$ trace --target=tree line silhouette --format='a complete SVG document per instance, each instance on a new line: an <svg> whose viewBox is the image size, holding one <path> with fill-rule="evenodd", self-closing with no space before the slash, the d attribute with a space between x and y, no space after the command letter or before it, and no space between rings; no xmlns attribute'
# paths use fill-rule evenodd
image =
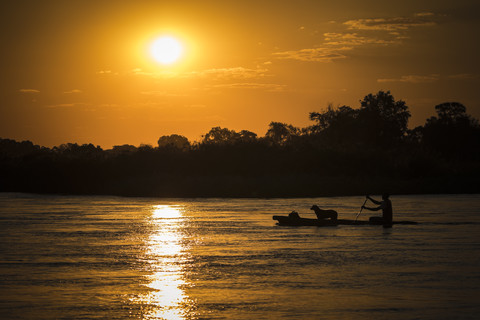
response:
<svg viewBox="0 0 480 320"><path fill-rule="evenodd" d="M408 130L409 111L405 101L396 101L390 92L381 91L364 97L357 109L346 106L336 108L329 106L324 112L310 112L311 127L299 128L285 123L271 122L264 137L258 137L255 133L245 130L239 132L215 126L197 142L190 142L186 137L175 134L159 137L158 146L142 145L138 147L130 145L115 146L108 150L89 144L68 143L52 148L41 147L29 141L18 142L8 139L0 139L0 191L19 192L83 194L105 194L130 196L185 197L302 197L390 192L398 194L427 193L466 193L479 192L480 164L480 126L478 121L467 114L465 106L457 102L446 102L435 106L437 115L427 119L423 126Z"/></svg>

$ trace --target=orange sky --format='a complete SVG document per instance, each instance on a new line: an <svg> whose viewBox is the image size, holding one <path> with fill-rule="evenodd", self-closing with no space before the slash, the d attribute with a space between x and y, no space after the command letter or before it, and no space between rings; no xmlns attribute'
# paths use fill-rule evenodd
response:
<svg viewBox="0 0 480 320"><path fill-rule="evenodd" d="M160 136L176 133L197 141L215 125L235 130L251 130L263 137L271 120L303 127L312 124L308 119L309 112L323 110L329 103L359 108L359 102L366 94L389 89L395 97L406 101L412 114L410 126L422 125L426 118L434 114L434 106L440 102L457 101L466 105L468 113L480 119L480 44L480 3L475 0L403 1L395 4L378 0L298 1L11 1L0 4L2 51L1 68L0 137L30 141L49 147L67 142L92 143L106 148L120 144L155 144ZM149 43L165 33L175 37L184 45L183 58L173 65L165 66L155 62L148 52Z"/></svg>

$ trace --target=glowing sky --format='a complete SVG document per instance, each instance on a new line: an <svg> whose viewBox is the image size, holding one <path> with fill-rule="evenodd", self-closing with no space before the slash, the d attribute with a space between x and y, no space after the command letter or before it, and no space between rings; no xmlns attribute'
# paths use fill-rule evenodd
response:
<svg viewBox="0 0 480 320"><path fill-rule="evenodd" d="M239 131L245 129L263 136L272 120L304 127L309 125L308 112L323 110L329 103L357 108L365 94L389 89L395 97L406 101L412 114L409 127L423 124L426 118L434 114L434 106L442 102L457 101L465 104L468 113L480 119L480 2L476 0L359 1L355 0L317 1L73 1L21 1L3 1L0 5L1 40L0 137L32 141L37 144L51 146L67 142L92 143L106 148L120 144L155 144L160 136L177 133L196 141L216 125ZM150 44L160 36L172 36L183 44L182 58L176 63L167 65L156 62L149 53Z"/></svg>

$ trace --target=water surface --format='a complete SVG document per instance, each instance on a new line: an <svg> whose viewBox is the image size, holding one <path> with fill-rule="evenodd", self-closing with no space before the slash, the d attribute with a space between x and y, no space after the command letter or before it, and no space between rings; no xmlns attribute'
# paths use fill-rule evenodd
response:
<svg viewBox="0 0 480 320"><path fill-rule="evenodd" d="M6 319L347 319L477 319L480 312L480 195L393 196L394 219L419 221L419 225L395 225L391 230L378 226L294 227L277 226L271 216L296 210L304 217L314 217L309 208L313 204L337 210L340 218L354 218L364 199L360 197L335 197L311 199L151 199L107 197L42 196L25 194L0 194L0 314ZM359 219L367 219L372 213L363 212Z"/></svg>

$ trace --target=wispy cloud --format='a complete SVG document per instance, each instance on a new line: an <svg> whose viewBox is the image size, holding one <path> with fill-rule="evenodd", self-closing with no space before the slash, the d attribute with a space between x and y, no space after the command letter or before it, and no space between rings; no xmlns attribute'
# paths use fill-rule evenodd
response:
<svg viewBox="0 0 480 320"><path fill-rule="evenodd" d="M18 91L22 93L40 93L40 91L36 89L19 89Z"/></svg>
<svg viewBox="0 0 480 320"><path fill-rule="evenodd" d="M49 105L46 107L51 108L65 108L82 107L86 106L89 104L78 102L80 103L64 103Z"/></svg>
<svg viewBox="0 0 480 320"><path fill-rule="evenodd" d="M471 74L465 73L463 74L459 74L449 75L448 78L452 80L467 80L474 79L478 78L478 75L474 74Z"/></svg>
<svg viewBox="0 0 480 320"><path fill-rule="evenodd" d="M387 45L397 43L397 41L390 39L382 39L371 37L361 36L356 33L324 33L325 41L325 45L350 47L353 46L362 46L371 44L380 45Z"/></svg>
<svg viewBox="0 0 480 320"><path fill-rule="evenodd" d="M437 81L440 79L440 75L436 74L432 74L430 75L408 75L402 76L399 78L389 78L377 79L377 82L382 83L402 82L407 83L429 83Z"/></svg>
<svg viewBox="0 0 480 320"><path fill-rule="evenodd" d="M180 73L174 72L151 72L145 71L139 68L133 69L132 72L135 75L146 76L159 79L182 78L204 78L214 80L229 80L248 79L261 78L266 76L269 70L265 68L259 68L251 69L253 68L235 67L231 67L229 68L216 68L197 71L184 72Z"/></svg>
<svg viewBox="0 0 480 320"><path fill-rule="evenodd" d="M83 93L83 91L78 89L74 89L72 90L62 92L65 94L74 94Z"/></svg>
<svg viewBox="0 0 480 320"><path fill-rule="evenodd" d="M397 45L409 38L406 34L410 28L424 26L432 26L436 24L436 15L429 12L422 12L409 17L378 18L350 20L342 23L338 32L323 33L324 43L311 48L303 48L299 50L291 50L272 53L277 59L288 59L301 61L318 62L332 62L339 59L347 58L348 51L358 48L368 46L380 46ZM384 31L388 33L378 33L379 30ZM348 30L355 30L358 32L353 32Z"/></svg>
<svg viewBox="0 0 480 320"><path fill-rule="evenodd" d="M231 68L219 68L209 69L198 72L192 72L183 74L186 77L207 77L224 80L227 79L249 79L265 77L269 69L263 68L258 68L254 69L241 67L233 67Z"/></svg>
<svg viewBox="0 0 480 320"><path fill-rule="evenodd" d="M164 78L166 79L174 77L178 75L178 73L166 71L158 72L149 72L144 70L140 68L135 68L131 70L131 74L141 76L145 76L155 78Z"/></svg>
<svg viewBox="0 0 480 320"><path fill-rule="evenodd" d="M431 17L435 16L435 14L431 12L418 12L420 13L415 13L414 16L419 17Z"/></svg>
<svg viewBox="0 0 480 320"><path fill-rule="evenodd" d="M214 68L196 71L180 72L165 71L157 72L152 72L138 68L133 69L125 75L146 77L160 80L179 79L196 79L203 80L199 86L195 88L191 88L191 90L210 91L214 88L245 89L263 89L267 91L281 91L286 87L283 85L255 82L268 77L272 76L266 66L271 65L272 61L267 61L254 68L237 67L219 68ZM147 90L139 92L143 95L159 97L177 97L188 96L188 93L176 93L163 90ZM235 82L233 83L222 84L225 82Z"/></svg>
<svg viewBox="0 0 480 320"><path fill-rule="evenodd" d="M416 84L417 83L429 83L441 80L445 81L468 80L474 79L478 78L478 75L472 74L461 74L447 75L432 74L428 75L406 75L396 78L387 78L377 79L377 82L382 83L391 83L395 82L412 83Z"/></svg>
<svg viewBox="0 0 480 320"><path fill-rule="evenodd" d="M433 26L437 24L435 20L435 14L428 12L423 12L421 13L417 13L410 17L377 18L363 19L349 20L343 23L350 29L353 30L375 30L390 31L392 32L402 30L407 30L414 27L429 27Z"/></svg>
<svg viewBox="0 0 480 320"><path fill-rule="evenodd" d="M289 59L302 61L315 62L331 62L334 60L346 58L346 57L342 52L353 49L350 47L335 48L321 47L317 47L319 48L314 48L295 50L272 53L279 59Z"/></svg>
<svg viewBox="0 0 480 320"><path fill-rule="evenodd" d="M111 71L113 70L102 70L95 72L98 74L113 74L118 75L118 73L116 72Z"/></svg>
<svg viewBox="0 0 480 320"><path fill-rule="evenodd" d="M221 84L215 85L212 87L217 88L239 89L262 89L271 92L278 92L285 91L286 87L286 85L267 83L231 83L229 84Z"/></svg>

